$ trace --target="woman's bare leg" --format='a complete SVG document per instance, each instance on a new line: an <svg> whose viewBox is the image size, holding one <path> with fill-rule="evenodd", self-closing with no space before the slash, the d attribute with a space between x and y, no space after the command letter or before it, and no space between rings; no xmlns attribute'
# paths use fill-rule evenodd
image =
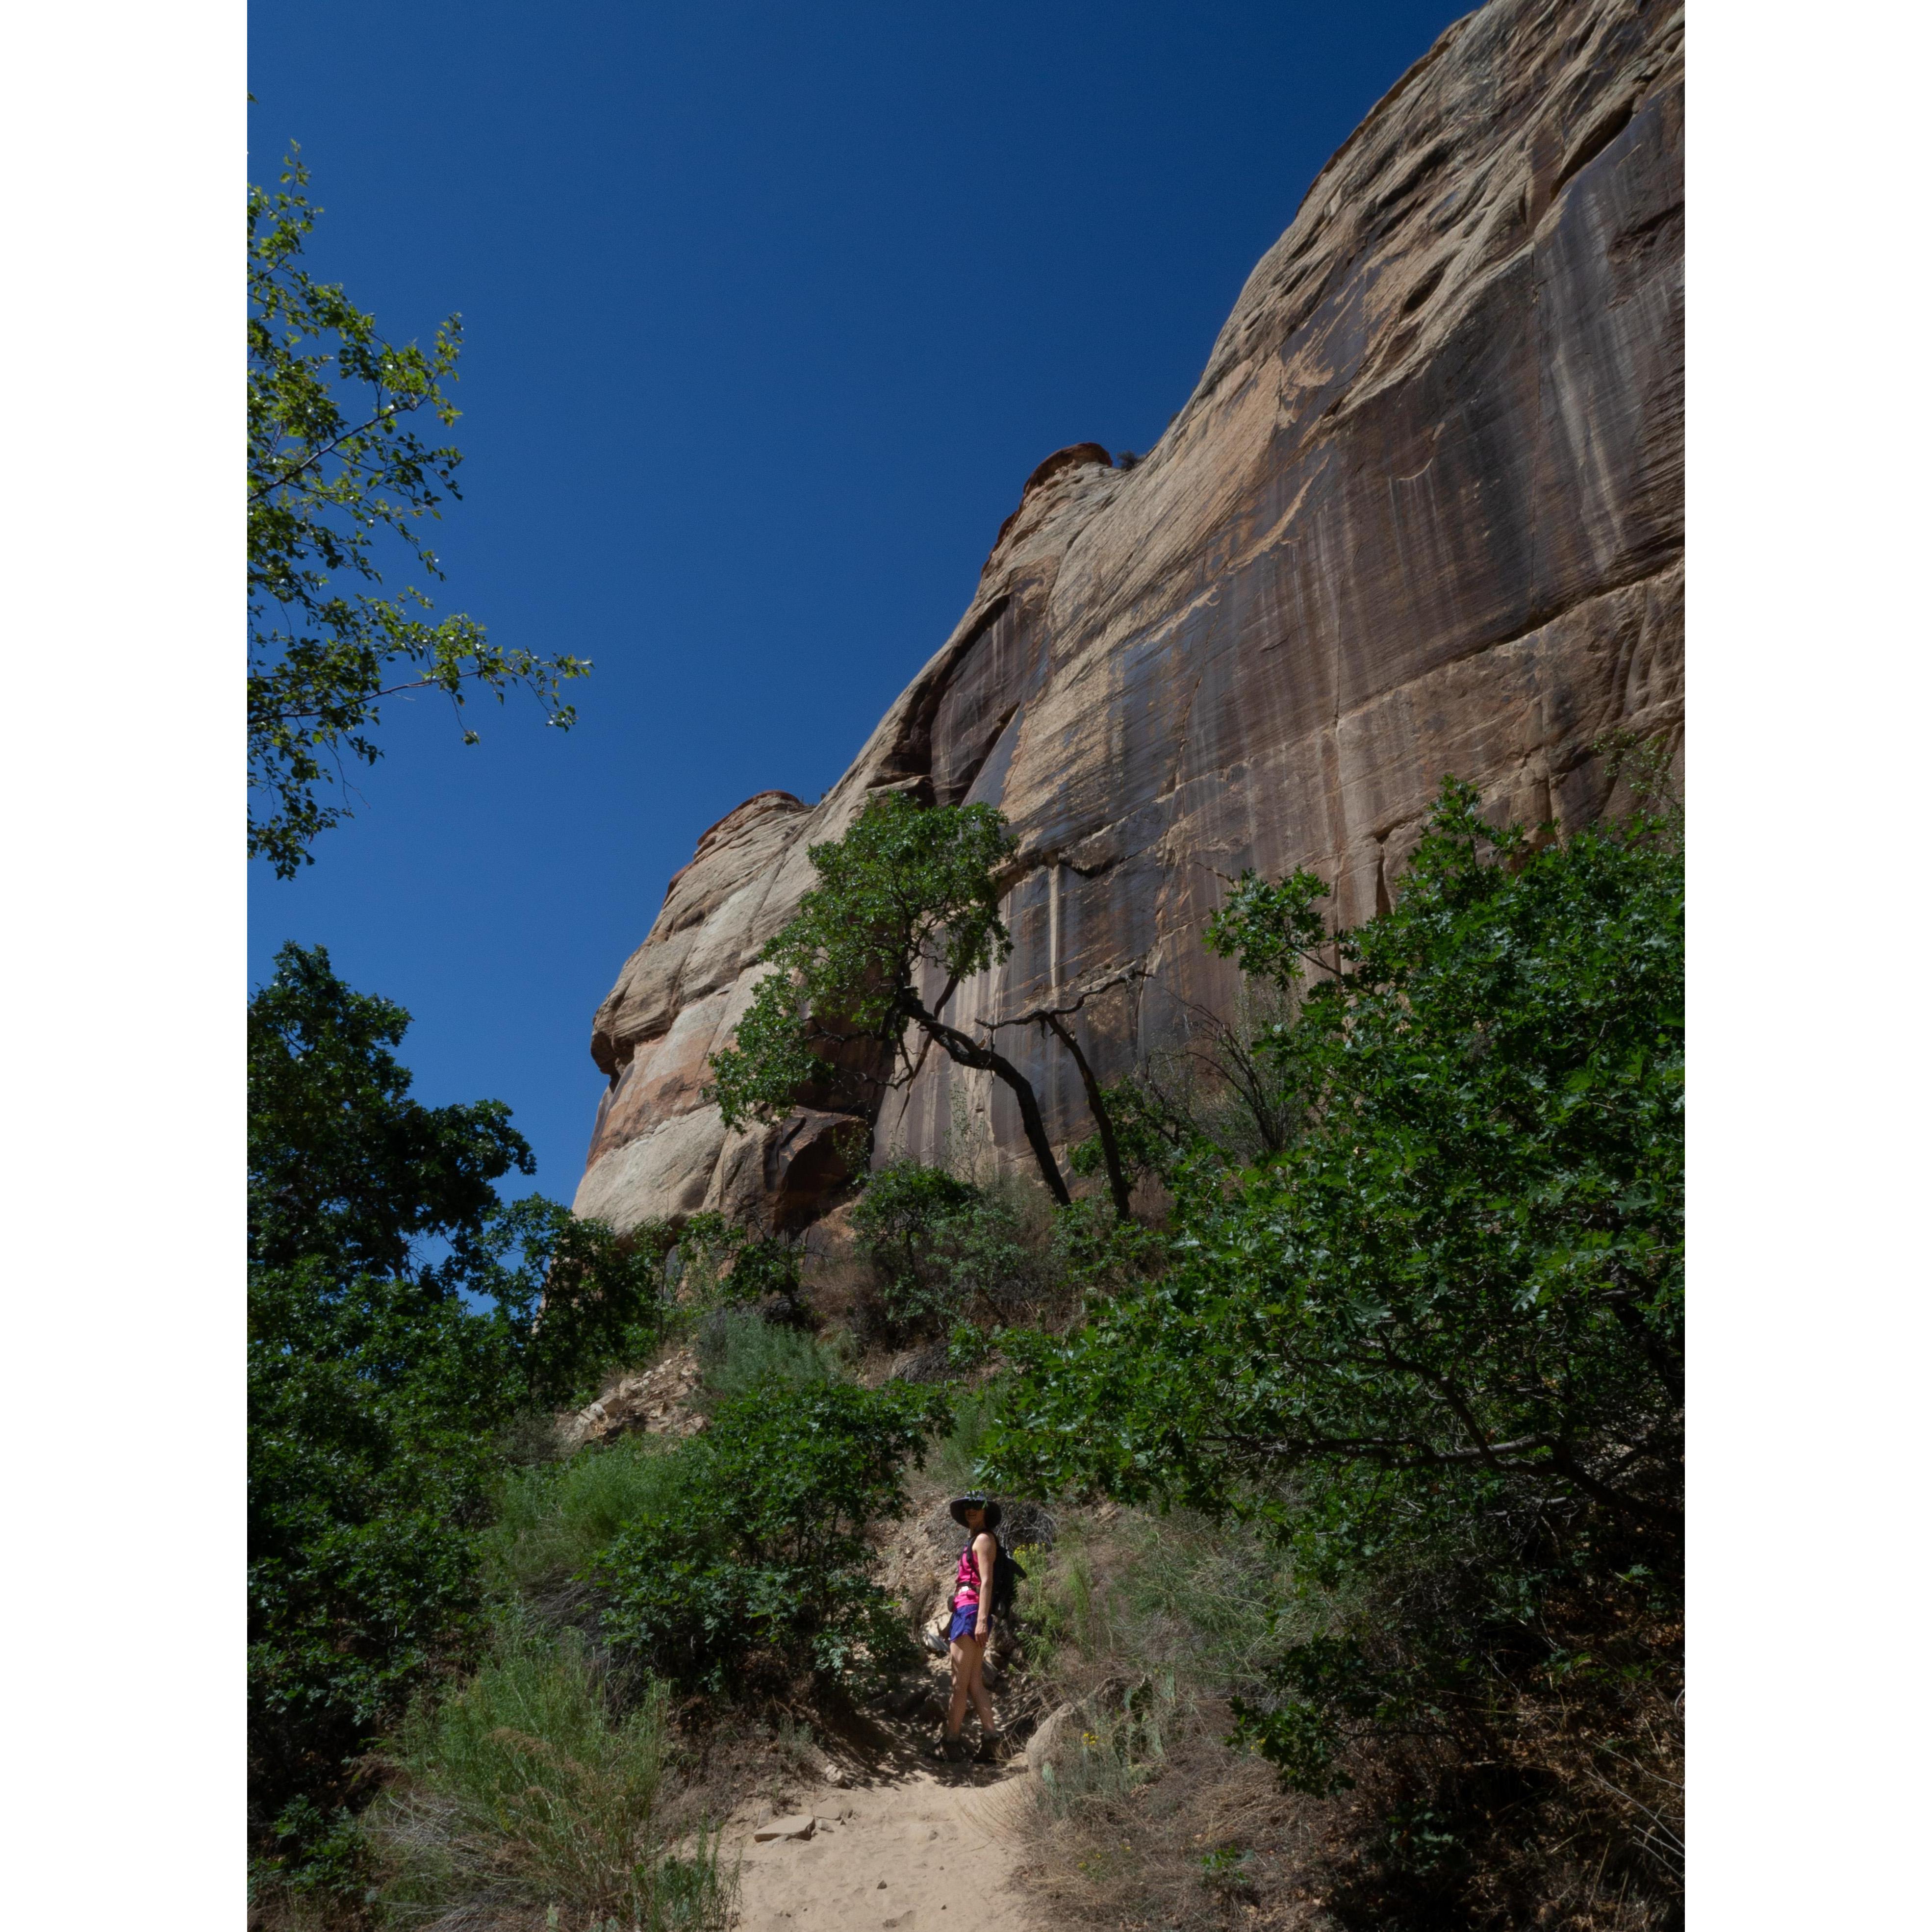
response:
<svg viewBox="0 0 1932 1932"><path fill-rule="evenodd" d="M948 1649L952 1671L952 1692L946 1724L946 1736L955 1738L960 1734L974 1684L979 1676L982 1647L971 1635L964 1635L951 1641ZM982 1688L979 1695L982 1700L986 1694Z"/></svg>
<svg viewBox="0 0 1932 1932"><path fill-rule="evenodd" d="M997 1723L984 1678L985 1642L974 1642L965 1690L980 1719L983 1732L990 1736L997 1731ZM964 1724L964 1706L956 1690L956 1704L958 1710L958 1723Z"/></svg>

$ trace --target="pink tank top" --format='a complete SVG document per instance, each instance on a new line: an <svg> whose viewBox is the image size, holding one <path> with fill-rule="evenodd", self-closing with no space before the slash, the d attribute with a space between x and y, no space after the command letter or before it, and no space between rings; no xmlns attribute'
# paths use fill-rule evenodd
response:
<svg viewBox="0 0 1932 1932"><path fill-rule="evenodd" d="M976 1564L970 1542L961 1554L953 1599L954 1606L977 1606L980 1583Z"/></svg>

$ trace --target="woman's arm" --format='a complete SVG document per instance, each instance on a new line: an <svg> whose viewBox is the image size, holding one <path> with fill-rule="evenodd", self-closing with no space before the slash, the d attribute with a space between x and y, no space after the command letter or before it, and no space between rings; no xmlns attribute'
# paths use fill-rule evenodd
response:
<svg viewBox="0 0 1932 1932"><path fill-rule="evenodd" d="M974 1552L980 1577L975 1633L976 1638L984 1639L988 1631L998 1546L996 1540L990 1532L982 1532L974 1539Z"/></svg>

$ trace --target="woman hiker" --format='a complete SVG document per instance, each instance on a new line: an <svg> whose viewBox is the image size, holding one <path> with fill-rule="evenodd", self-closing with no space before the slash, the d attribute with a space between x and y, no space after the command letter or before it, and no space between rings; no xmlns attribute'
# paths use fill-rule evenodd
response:
<svg viewBox="0 0 1932 1932"><path fill-rule="evenodd" d="M944 1733L933 1755L956 1761L965 1754L962 1732L969 1699L979 1715L982 1732L978 1755L982 1762L994 1759L1001 1739L983 1676L984 1658L989 1630L998 1547L994 1532L1001 1520L999 1503L976 1492L952 1501L950 1514L970 1533L956 1574L948 1638L953 1687Z"/></svg>

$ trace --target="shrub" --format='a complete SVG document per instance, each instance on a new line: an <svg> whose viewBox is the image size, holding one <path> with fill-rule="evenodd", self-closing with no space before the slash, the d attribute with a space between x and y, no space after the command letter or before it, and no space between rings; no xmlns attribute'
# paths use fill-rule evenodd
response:
<svg viewBox="0 0 1932 1932"><path fill-rule="evenodd" d="M1166 1180L1190 1136L1192 1123L1166 1102L1166 1094L1147 1079L1128 1077L1103 1088L1102 1095L1124 1169L1133 1182L1148 1178ZM1068 1163L1074 1174L1086 1179L1105 1173L1104 1146L1097 1130L1071 1148Z"/></svg>
<svg viewBox="0 0 1932 1932"><path fill-rule="evenodd" d="M774 1294L794 1300L800 1285L800 1256L796 1245L778 1237L759 1237L711 1210L691 1216L676 1238L680 1300L697 1311L752 1303Z"/></svg>
<svg viewBox="0 0 1932 1932"><path fill-rule="evenodd" d="M837 1382L800 1382L768 1375L719 1405L706 1430L662 1456L664 1485L646 1513L616 1537L590 1573L608 1598L603 1627L611 1641L653 1671L680 1683L722 1690L740 1684L756 1660L787 1671L812 1669L834 1677L869 1676L894 1664L911 1642L893 1604L871 1580L872 1553L863 1534L868 1521L906 1507L902 1470L947 1422L946 1403L936 1392L896 1382L875 1392Z"/></svg>
<svg viewBox="0 0 1932 1932"><path fill-rule="evenodd" d="M742 1394L763 1381L781 1384L820 1382L838 1377L843 1372L836 1348L794 1328L770 1322L752 1310L729 1306L712 1311L698 1326L694 1346L708 1390L716 1396L727 1398Z"/></svg>
<svg viewBox="0 0 1932 1932"><path fill-rule="evenodd" d="M1140 1678L1115 1696L1090 1701L1082 1706L1058 1740L1052 1756L1042 1768L1040 1798L1049 1815L1067 1817L1094 1802L1123 1799L1159 1774L1166 1756L1166 1734L1174 1720L1178 1701L1172 1673L1162 1672Z"/></svg>
<svg viewBox="0 0 1932 1932"><path fill-rule="evenodd" d="M1048 1270L1067 1300L1076 1306L1116 1294L1159 1272L1164 1265L1168 1244L1164 1235L1133 1221L1121 1220L1091 1198L1078 1200L1054 1215Z"/></svg>
<svg viewBox="0 0 1932 1932"><path fill-rule="evenodd" d="M622 1715L609 1711L576 1632L553 1640L512 1625L482 1670L462 1687L416 1705L388 1752L401 1780L370 1814L369 1834L387 1870L380 1895L392 1919L406 1923L465 1907L560 1905L574 1912L620 1915L626 1928L709 1932L724 1924L728 1901L713 1841L700 1832L692 1856L672 1856L658 1816L667 1753L663 1692L650 1685Z"/></svg>
<svg viewBox="0 0 1932 1932"><path fill-rule="evenodd" d="M1488 1685L1525 1683L1562 1660L1586 1610L1610 1647L1593 1668L1668 1670L1681 1516L1682 1253L1682 880L1681 853L1654 820L1592 830L1536 850L1526 832L1490 828L1470 788L1448 783L1394 911L1333 940L1316 911L1319 880L1242 881L1209 936L1251 973L1290 984L1306 960L1347 969L1307 993L1269 1050L1297 1096L1295 1134L1276 1159L1244 1173L1199 1162L1178 1173L1177 1261L1164 1280L1126 1291L1065 1344L1016 1339L1026 1370L988 1464L1004 1486L1186 1502L1214 1514L1256 1514L1294 1547L1308 1580L1358 1580L1374 1610L1360 1630L1291 1646L1271 1688L1243 1707L1246 1733L1304 1789L1333 1790L1351 1738L1468 1738L1489 1724Z"/></svg>
<svg viewBox="0 0 1932 1932"><path fill-rule="evenodd" d="M309 1857L335 1861L336 1810L356 1757L432 1669L463 1653L478 1635L476 1540L486 1522L502 1433L519 1414L580 1390L607 1356L634 1349L657 1331L656 1268L647 1251L536 1196L506 1204L494 1184L531 1160L500 1103L428 1108L410 1097L410 1076L393 1058L409 1016L392 1003L355 993L332 973L325 951L287 946L249 1007L249 1741L253 1824L285 1876Z"/></svg>
<svg viewBox="0 0 1932 1932"><path fill-rule="evenodd" d="M795 1245L777 1237L747 1237L739 1246L729 1276L730 1295L734 1301L752 1302L774 1294L789 1299L795 1296L800 1283L800 1256Z"/></svg>
<svg viewBox="0 0 1932 1932"><path fill-rule="evenodd" d="M930 1471L935 1480L956 1492L973 1488L978 1480L978 1464L981 1448L1000 1402L1000 1392L996 1387L956 1394L951 1400L951 1422L948 1432L939 1438L931 1455ZM966 1335L976 1336L977 1330L965 1330Z"/></svg>
<svg viewBox="0 0 1932 1932"><path fill-rule="evenodd" d="M646 1223L620 1234L599 1221L580 1220L558 1209L544 1259L540 1304L532 1312L531 1397L545 1409L581 1406L594 1395L598 1373L612 1364L628 1364L649 1357L664 1335L666 1310L662 1292L662 1267L674 1234L663 1223Z"/></svg>
<svg viewBox="0 0 1932 1932"><path fill-rule="evenodd" d="M1598 828L1556 844L1484 824L1466 788L1448 786L1393 912L1354 934L1325 930L1318 880L1242 881L1210 937L1278 998L1276 1018L1241 1043L1266 1075L1265 1116L1207 1076L1115 1110L1116 1126L1150 1122L1179 1222L1165 1277L1126 1285L1066 1342L1006 1336L1018 1387L984 1455L995 1483L1201 1504L1212 1528L1171 1540L1180 1511L1137 1526L1130 1510L1084 1538L1077 1518L1023 1592L1028 1650L1093 1736L1082 1761L1064 1736L1054 1767L1094 1785L1073 1807L1080 1899L1093 1898L1103 1846L1160 1849L1150 1805L1108 1804L1094 1711L1122 1672L1172 1656L1182 1681L1231 1690L1236 1735L1304 1793L1359 1787L1346 1811L1285 1804L1289 1831L1253 1853L1212 1814L1193 1842L1225 1848L1199 1874L1214 1892L1254 1889L1270 1917L1316 1882L1337 1922L1353 1924L1682 1924L1681 1553L1682 1100L1681 814ZM1133 1918L1186 1924L1177 1894L1156 1907L1134 1874ZM1220 1756L1208 1782L1242 1783L1240 1760Z"/></svg>
<svg viewBox="0 0 1932 1932"><path fill-rule="evenodd" d="M1078 1696L1092 1677L1112 1678L1123 1667L1168 1670L1184 1687L1204 1690L1261 1690L1280 1646L1293 1580L1282 1553L1249 1524L1215 1522L1180 1509L1160 1516L1123 1510L1103 1527L1078 1514L1064 1518L1054 1546L1022 1558L1030 1574L1018 1600L1030 1661L1059 1682L1064 1695Z"/></svg>
<svg viewBox="0 0 1932 1932"><path fill-rule="evenodd" d="M1058 1286L1064 1270L1055 1250L1053 1214L1038 1191L1009 1180L982 1186L907 1158L888 1162L869 1178L853 1214L860 1252L871 1262L875 1278L861 1318L887 1340L943 1332L969 1316L984 1322L1004 1322L1034 1311ZM1099 1218L1085 1203L1058 1212L1074 1216L1082 1227Z"/></svg>
<svg viewBox="0 0 1932 1932"><path fill-rule="evenodd" d="M496 1520L481 1541L484 1574L498 1592L507 1596L550 1591L590 1566L627 1522L664 1505L676 1484L663 1436L632 1436L584 1448L566 1460L511 1473L498 1492Z"/></svg>
<svg viewBox="0 0 1932 1932"><path fill-rule="evenodd" d="M1036 1188L1010 1178L994 1180L945 1228L944 1261L961 1311L986 1324L1012 1322L1036 1312L1052 1298L1058 1284L1053 1254L1054 1229L1057 1210Z"/></svg>
<svg viewBox="0 0 1932 1932"><path fill-rule="evenodd" d="M982 1198L980 1189L941 1168L901 1157L885 1164L869 1175L851 1216L860 1252L872 1263L876 1276L876 1306L883 1324L895 1332L944 1326L958 1313L959 1298L947 1263L946 1247L953 1222Z"/></svg>
<svg viewBox="0 0 1932 1932"><path fill-rule="evenodd" d="M668 1262L668 1270L674 1282L680 1302L700 1308L718 1305L724 1298L721 1286L736 1250L745 1233L714 1210L691 1215L681 1227Z"/></svg>
<svg viewBox="0 0 1932 1932"><path fill-rule="evenodd" d="M511 1472L497 1491L495 1522L481 1540L485 1576L496 1592L505 1597L550 1594L592 1569L621 1531L642 1520L674 1515L688 1504L689 1472L676 1442L662 1436L631 1436L583 1448L566 1460ZM779 1389L828 1383L842 1372L833 1350L796 1331L769 1324L750 1310L728 1307L712 1311L699 1326L697 1345L710 1393L727 1402L761 1388L769 1398Z"/></svg>

